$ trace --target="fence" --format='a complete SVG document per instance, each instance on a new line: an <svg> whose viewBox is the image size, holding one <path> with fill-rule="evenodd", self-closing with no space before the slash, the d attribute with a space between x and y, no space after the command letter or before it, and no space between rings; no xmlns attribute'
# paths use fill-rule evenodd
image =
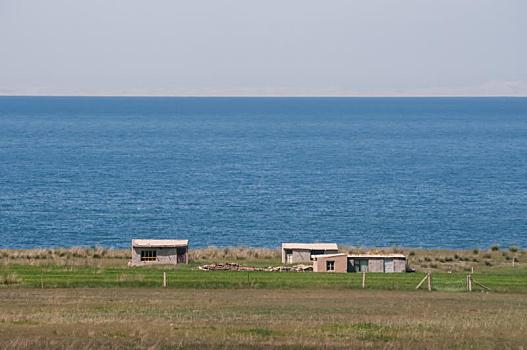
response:
<svg viewBox="0 0 527 350"><path fill-rule="evenodd" d="M165 270L157 268L145 268L137 269L105 267L68 267L17 265L3 266L0 272L0 287L66 288L71 287L134 287L199 288L321 288L368 289L412 291L421 282L420 288L428 290L428 275L423 273L334 273L264 272L201 271L189 268ZM482 272L472 274L468 272L432 272L430 289L436 291L450 291L461 292L469 290L476 291L509 292L527 293L527 269L510 271ZM2 276L6 276L5 283L2 283Z"/></svg>

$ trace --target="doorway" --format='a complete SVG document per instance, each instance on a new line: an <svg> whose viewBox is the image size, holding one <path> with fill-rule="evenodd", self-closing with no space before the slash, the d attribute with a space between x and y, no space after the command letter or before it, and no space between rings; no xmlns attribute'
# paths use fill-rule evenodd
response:
<svg viewBox="0 0 527 350"><path fill-rule="evenodd" d="M187 263L187 248L185 247L177 247L176 249L177 259L177 263Z"/></svg>
<svg viewBox="0 0 527 350"><path fill-rule="evenodd" d="M394 260L392 259L385 259L384 262L384 272L389 273L391 273L395 272L394 269Z"/></svg>

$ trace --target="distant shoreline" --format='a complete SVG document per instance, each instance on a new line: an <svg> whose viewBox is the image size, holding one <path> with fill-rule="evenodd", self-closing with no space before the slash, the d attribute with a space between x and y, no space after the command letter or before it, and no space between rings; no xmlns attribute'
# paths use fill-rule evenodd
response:
<svg viewBox="0 0 527 350"><path fill-rule="evenodd" d="M371 251L386 252L421 251L471 251L475 250L484 251L488 250L491 251L495 250L499 251L508 250L511 248L520 251L527 250L527 248L517 244L507 245L494 244L486 247L477 246L471 247L425 247L403 246L356 246L337 243L340 251L346 251L367 252ZM111 251L131 250L131 243L127 246L86 245L54 246L28 247L4 247L0 246L0 252L5 251L31 251L54 250L79 250L101 249ZM229 245L221 246L217 245L201 246L195 246L189 241L190 250L202 250L206 249L221 250L267 250L272 251L274 250L281 251L281 245L275 246L257 246L235 245Z"/></svg>
<svg viewBox="0 0 527 350"><path fill-rule="evenodd" d="M124 94L120 95L100 94L91 94L81 95L73 94L69 95L59 94L0 94L0 98L4 97L51 98L190 98L205 99L210 98L227 99L231 98L266 99L308 99L312 98L329 99L368 99L383 98L388 99L392 98L397 99L413 98L434 99L450 99L455 98L468 99L472 98L476 99L495 98L527 98L527 95L144 95Z"/></svg>
<svg viewBox="0 0 527 350"><path fill-rule="evenodd" d="M487 247L476 246L472 247L429 247L407 246L356 246L337 243L340 251L351 250L364 252L365 251L394 252L418 250L421 251L469 251L478 250L482 251L489 250L507 250L512 247L516 248L520 251L527 250L527 247L523 247L519 245L506 245L494 244ZM86 245L45 246L35 247L4 247L0 246L0 252L5 251L34 251L49 250L96 249L102 249L112 251L128 250L131 249L131 243L127 246ZM257 246L235 245L229 245L221 246L217 245L201 246L194 246L191 241L189 244L190 250L216 249L221 250L227 249L234 250L240 249L247 250L276 250L280 251L282 245L274 246Z"/></svg>

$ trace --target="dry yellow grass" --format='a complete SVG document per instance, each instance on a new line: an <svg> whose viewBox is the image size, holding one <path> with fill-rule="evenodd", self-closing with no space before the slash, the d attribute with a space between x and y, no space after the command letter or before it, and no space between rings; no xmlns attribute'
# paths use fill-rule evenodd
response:
<svg viewBox="0 0 527 350"><path fill-rule="evenodd" d="M159 349L177 348L228 349L248 348L257 349L468 349L525 349L527 345L527 324L524 320L527 313L527 300L524 295L474 293L470 294L345 290L208 290L118 289L0 289L0 349L114 349L118 348Z"/></svg>
<svg viewBox="0 0 527 350"><path fill-rule="evenodd" d="M469 271L473 268L480 271L512 267L513 259L518 266L523 266L527 264L527 256L525 251L515 247L498 249L495 247L483 250L476 249L470 250L416 249L404 248L371 248L349 247L342 246L340 250L347 253L404 253L408 258L409 265L419 271ZM53 265L64 266L126 266L127 261L132 257L129 249L112 249L100 247L87 248L83 247L73 247L71 248L37 249L21 250L0 250L0 265L5 264ZM281 265L281 252L279 248L223 247L208 247L206 248L191 248L189 254L191 265L201 264L208 262L237 262L242 264Z"/></svg>
<svg viewBox="0 0 527 350"><path fill-rule="evenodd" d="M189 258L192 260L233 260L237 261L244 260L250 261L253 260L281 260L281 253L280 249L243 247L227 247L223 248L215 247L208 247L206 248L198 248L190 250L190 254Z"/></svg>

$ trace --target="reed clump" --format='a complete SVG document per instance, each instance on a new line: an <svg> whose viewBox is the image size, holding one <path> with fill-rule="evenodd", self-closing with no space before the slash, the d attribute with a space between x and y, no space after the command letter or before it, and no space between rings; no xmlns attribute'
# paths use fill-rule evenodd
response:
<svg viewBox="0 0 527 350"><path fill-rule="evenodd" d="M5 273L1 275L0 276L0 285L6 285L4 286L20 284L22 281L22 280L16 273L10 272L12 273Z"/></svg>

